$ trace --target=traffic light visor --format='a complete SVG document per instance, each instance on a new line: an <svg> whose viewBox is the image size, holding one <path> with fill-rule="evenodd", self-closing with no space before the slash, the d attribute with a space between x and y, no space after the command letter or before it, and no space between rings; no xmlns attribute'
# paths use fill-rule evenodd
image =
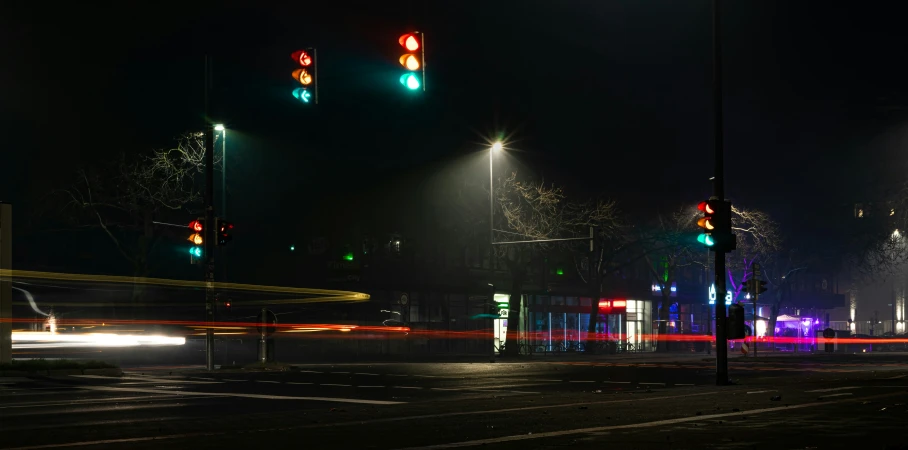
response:
<svg viewBox="0 0 908 450"><path fill-rule="evenodd" d="M304 67L308 67L312 64L313 60L309 53L304 50L299 50L291 54L291 59L299 64Z"/></svg>
<svg viewBox="0 0 908 450"><path fill-rule="evenodd" d="M312 75L305 69L296 69L292 74L293 78L300 82L302 85L307 86L311 84L313 80Z"/></svg>
<svg viewBox="0 0 908 450"><path fill-rule="evenodd" d="M418 38L413 34L405 34L400 37L399 40L400 45L404 47L408 51L412 52L418 50L420 47L420 43Z"/></svg>
<svg viewBox="0 0 908 450"><path fill-rule="evenodd" d="M410 54L406 54L401 56L399 60L401 65L405 67L409 70L414 71L419 70L421 66L419 59L414 55Z"/></svg>
<svg viewBox="0 0 908 450"><path fill-rule="evenodd" d="M711 223L713 218L709 217L705 217L700 219L699 219L697 223L698 225L699 226L708 230L712 230L716 227Z"/></svg>

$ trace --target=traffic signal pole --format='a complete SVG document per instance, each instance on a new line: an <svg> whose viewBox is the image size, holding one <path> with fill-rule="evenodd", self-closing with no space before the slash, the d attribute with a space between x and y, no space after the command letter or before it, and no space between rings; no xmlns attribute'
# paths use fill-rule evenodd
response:
<svg viewBox="0 0 908 450"><path fill-rule="evenodd" d="M205 62L204 106L205 112L205 189L205 224L203 230L203 249L205 292L206 321L210 325L206 330L206 368L210 371L214 370L214 335L211 325L214 321L215 294L214 289L214 277L215 217L213 204L214 200L214 124L210 121L209 109L210 59L206 54Z"/></svg>
<svg viewBox="0 0 908 450"><path fill-rule="evenodd" d="M719 0L713 0L713 26L714 50L713 54L714 90L714 118L715 156L714 195L720 201L724 201L724 181L723 106L721 68L720 15ZM728 375L727 313L724 297L726 290L726 278L725 243L715 248L715 283L717 293L721 293L723 298L717 294L716 309L716 385L725 385L729 384Z"/></svg>

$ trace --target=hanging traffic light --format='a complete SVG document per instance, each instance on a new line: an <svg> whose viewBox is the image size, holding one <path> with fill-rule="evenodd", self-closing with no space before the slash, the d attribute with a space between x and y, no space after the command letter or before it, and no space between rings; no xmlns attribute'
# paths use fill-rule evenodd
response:
<svg viewBox="0 0 908 450"><path fill-rule="evenodd" d="M712 236L715 229L714 219L715 211L715 204L714 199L698 203L698 210L702 212L705 215L697 221L698 226L704 229L697 239L701 243L708 247L713 247L715 244L715 238Z"/></svg>
<svg viewBox="0 0 908 450"><path fill-rule="evenodd" d="M398 61L407 71L399 79L400 83L408 89L413 91L421 89L425 92L425 63L424 34L417 31L402 35L398 40L400 45L406 53L400 56Z"/></svg>
<svg viewBox="0 0 908 450"><path fill-rule="evenodd" d="M294 51L290 56L294 63L296 69L292 71L291 75L301 86L292 91L293 96L302 103L307 104L313 103L318 104L317 56L316 49L311 48Z"/></svg>
<svg viewBox="0 0 908 450"><path fill-rule="evenodd" d="M231 223L223 219L219 218L217 220L217 244L221 246L225 245L232 240L232 230L235 226Z"/></svg>

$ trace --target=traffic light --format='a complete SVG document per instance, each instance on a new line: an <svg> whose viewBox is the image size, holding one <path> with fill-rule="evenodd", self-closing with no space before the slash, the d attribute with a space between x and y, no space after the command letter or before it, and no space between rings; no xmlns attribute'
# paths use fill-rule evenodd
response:
<svg viewBox="0 0 908 450"><path fill-rule="evenodd" d="M405 53L399 57L399 63L407 70L399 79L401 84L411 91L420 90L425 91L425 65L424 34L415 30L414 32L401 35L398 41Z"/></svg>
<svg viewBox="0 0 908 450"><path fill-rule="evenodd" d="M204 243L203 235L204 225L204 221L201 217L192 221L188 225L191 233L188 237L188 240L193 244L189 249L191 259L191 263L198 263L201 259L203 252L201 245Z"/></svg>
<svg viewBox="0 0 908 450"><path fill-rule="evenodd" d="M318 104L317 56L316 49L312 48L307 48L295 51L291 55L291 60L293 60L295 69L290 75L302 86L295 88L292 93L294 97L302 103L307 104Z"/></svg>
<svg viewBox="0 0 908 450"><path fill-rule="evenodd" d="M709 201L700 202L697 208L704 214L702 218L699 219L697 223L699 227L703 228L703 232L697 238L698 242L710 248L715 245L715 239L713 235L715 228L715 200L707 200Z"/></svg>
<svg viewBox="0 0 908 450"><path fill-rule="evenodd" d="M233 224L222 219L218 218L217 221L217 244L221 246L225 245L232 240L232 230L235 226Z"/></svg>
<svg viewBox="0 0 908 450"><path fill-rule="evenodd" d="M728 306L727 327L727 339L733 340L738 339L742 339L746 337L745 314L744 307L737 303Z"/></svg>
<svg viewBox="0 0 908 450"><path fill-rule="evenodd" d="M760 294L767 291L768 290L767 286L767 282L762 280L755 280L754 279L755 283L753 287L753 293L756 294Z"/></svg>
<svg viewBox="0 0 908 450"><path fill-rule="evenodd" d="M754 288L754 279L750 279L743 282L742 281L742 286L741 291L746 294L750 294L753 295Z"/></svg>

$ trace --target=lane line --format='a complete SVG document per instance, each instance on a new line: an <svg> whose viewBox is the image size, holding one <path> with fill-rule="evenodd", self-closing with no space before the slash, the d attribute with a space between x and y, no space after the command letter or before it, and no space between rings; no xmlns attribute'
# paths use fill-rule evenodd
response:
<svg viewBox="0 0 908 450"><path fill-rule="evenodd" d="M386 374L386 376L392 376L405 377L409 375L404 374Z"/></svg>
<svg viewBox="0 0 908 450"><path fill-rule="evenodd" d="M536 381L547 382L562 382L566 380L558 379L539 379Z"/></svg>
<svg viewBox="0 0 908 450"><path fill-rule="evenodd" d="M748 394L755 394L764 393L775 392L778 390L761 390L757 391L750 391L746 393Z"/></svg>
<svg viewBox="0 0 908 450"><path fill-rule="evenodd" d="M129 384L150 383L188 384L217 384L224 383L221 381L197 381L185 379L169 378L137 377L124 376L122 377L111 377L95 375L71 375L71 377L93 379L102 379L114 381L125 380L134 380Z"/></svg>
<svg viewBox="0 0 908 450"><path fill-rule="evenodd" d="M401 450L433 450L480 446L491 444L557 437L581 434L599 433L617 430L637 429L648 428L729 417L746 416L758 414L787 411L846 402L845 400L830 402L815 402L797 405L793 405L717 414L685 417L655 421L622 425L605 426L537 433L506 436L468 441L405 448Z"/></svg>
<svg viewBox="0 0 908 450"><path fill-rule="evenodd" d="M305 370L301 370L297 372L304 373L317 373L319 374L324 372L319 371Z"/></svg>
<svg viewBox="0 0 908 450"><path fill-rule="evenodd" d="M172 393L170 395L152 396L115 397L110 397L94 399L86 399L52 402L31 402L9 405L0 406L0 409L25 408L34 407L57 406L64 406L68 405L118 402L141 401L171 400L175 398L194 398L187 396L179 396Z"/></svg>
<svg viewBox="0 0 908 450"><path fill-rule="evenodd" d="M637 384L644 385L660 385L665 386L666 384L667 383L657 382L640 382Z"/></svg>
<svg viewBox="0 0 908 450"><path fill-rule="evenodd" d="M280 384L280 382L279 381L267 380L253 380L256 382L261 383Z"/></svg>
<svg viewBox="0 0 908 450"><path fill-rule="evenodd" d="M855 389L859 389L859 387L853 386L851 387L844 387L834 388L820 389L804 391L806 393L827 392L831 392L843 390Z"/></svg>
<svg viewBox="0 0 908 450"><path fill-rule="evenodd" d="M223 381L232 382L243 382L248 381L250 380L234 379L223 379Z"/></svg>
<svg viewBox="0 0 908 450"><path fill-rule="evenodd" d="M275 400L303 400L361 404L388 405L402 404L407 402L386 401L344 398L316 397L310 397L306 396L302 397L271 395L239 393L187 392L189 391L173 391L156 389L138 388L122 388L103 386L83 386L79 389L102 391L127 392L133 392L157 394L162 394L186 396L232 397L241 398L268 399Z"/></svg>
<svg viewBox="0 0 908 450"><path fill-rule="evenodd" d="M854 394L852 393L840 393L836 394L832 394L818 397L818 399L822 399L834 397L845 396L851 396Z"/></svg>

